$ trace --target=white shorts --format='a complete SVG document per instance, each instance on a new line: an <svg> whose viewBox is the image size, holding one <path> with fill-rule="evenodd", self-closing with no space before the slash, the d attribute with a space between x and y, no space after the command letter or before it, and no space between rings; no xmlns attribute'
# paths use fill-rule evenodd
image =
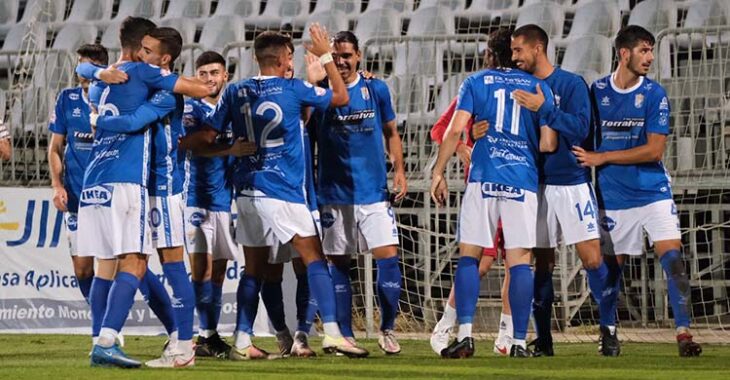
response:
<svg viewBox="0 0 730 380"><path fill-rule="evenodd" d="M161 197L157 196L150 196L149 224L151 232L152 242L153 249L180 247L185 245L185 227L184 206L182 194L176 194L174 195Z"/></svg>
<svg viewBox="0 0 730 380"><path fill-rule="evenodd" d="M198 253L206 253L212 255L213 260L218 260L222 259L231 260L236 260L239 252L239 248L233 239L231 217L231 213L224 211L211 211L206 209L194 207L186 207L185 210L186 221L185 225L186 233L186 248L189 254Z"/></svg>
<svg viewBox="0 0 730 380"><path fill-rule="evenodd" d="M389 202L384 201L370 204L354 205L328 205L321 207L321 221L323 229L323 250L326 255L342 255L361 252L385 246L399 245L399 238L395 215Z"/></svg>
<svg viewBox="0 0 730 380"><path fill-rule="evenodd" d="M113 259L120 255L130 253L139 253L148 254L152 253L151 236L147 221L148 211L148 200L147 189L138 184L128 183L109 183L82 190L78 218L78 235L85 237L78 240L78 256L94 256L100 259Z"/></svg>
<svg viewBox="0 0 730 380"><path fill-rule="evenodd" d="M501 218L504 237L504 249L520 248L531 249L535 246L536 238L537 210L537 196L534 192L509 186L486 182L482 183L468 183L462 200L458 227L457 238L458 242L489 248L494 246L493 240L497 230L498 222Z"/></svg>
<svg viewBox="0 0 730 380"><path fill-rule="evenodd" d="M272 246L270 252L269 256L268 263L273 264L278 264L285 263L290 261L294 258L300 257L299 254L293 246L292 242L285 243L287 244L278 243ZM314 220L317 227L318 235L321 231L319 211L312 211L311 214Z"/></svg>
<svg viewBox="0 0 730 380"><path fill-rule="evenodd" d="M263 196L252 196L245 194L238 197L236 201L238 212L236 231L236 239L242 245L250 247L256 247L275 246L277 242L287 243L296 235L303 237L317 236L317 228L310 212L305 204L293 203ZM257 191L256 194L263 194Z"/></svg>
<svg viewBox="0 0 730 380"><path fill-rule="evenodd" d="M574 185L541 185L538 194L538 215L536 248L557 248L561 235L564 244L569 245L594 239L599 239L600 235L598 228L597 217L598 209L592 186L588 183Z"/></svg>
<svg viewBox="0 0 730 380"><path fill-rule="evenodd" d="M66 212L62 215L64 215L64 221L66 226L66 230L69 246L69 251L71 256L76 256L78 253L78 243L77 239L78 221L78 213Z"/></svg>
<svg viewBox="0 0 730 380"><path fill-rule="evenodd" d="M604 254L616 254L639 255L643 254L643 230L646 230L651 246L655 241L674 240L681 239L680 225L674 200L669 199L654 202L644 206L621 210L600 210L601 226L601 243Z"/></svg>

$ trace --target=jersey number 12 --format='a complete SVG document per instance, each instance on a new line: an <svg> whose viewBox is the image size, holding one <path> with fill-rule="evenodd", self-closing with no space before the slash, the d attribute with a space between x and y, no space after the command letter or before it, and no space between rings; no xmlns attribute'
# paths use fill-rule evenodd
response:
<svg viewBox="0 0 730 380"><path fill-rule="evenodd" d="M265 101L258 105L255 112L257 116L263 116L266 111L273 110L274 112L274 116L264 127L261 133L258 145L263 148L272 148L280 146L284 144L284 140L283 137L272 139L268 138L269 134L277 127L280 125L283 119L283 111L279 105L270 101ZM242 105L241 111L245 118L248 137L249 141L257 142L254 128L253 119L251 112L251 104L247 102Z"/></svg>

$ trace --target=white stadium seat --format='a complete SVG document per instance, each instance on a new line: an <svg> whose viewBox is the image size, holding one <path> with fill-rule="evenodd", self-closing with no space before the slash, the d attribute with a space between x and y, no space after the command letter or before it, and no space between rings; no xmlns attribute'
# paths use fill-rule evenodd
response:
<svg viewBox="0 0 730 380"><path fill-rule="evenodd" d="M178 18L199 18L208 17L210 13L210 8L211 4L210 0L170 0L169 4L163 19Z"/></svg>
<svg viewBox="0 0 730 380"><path fill-rule="evenodd" d="M10 30L5 39L2 49L4 51L16 51L27 48L29 46L24 46L23 40L26 35L30 33L32 34L32 38L30 40L30 50L35 50L36 47L45 48L46 44L46 38L47 26L43 23L35 23L32 27L27 23L21 22L14 25Z"/></svg>
<svg viewBox="0 0 730 380"><path fill-rule="evenodd" d="M87 23L65 23L63 27L56 36L52 48L60 50L66 50L73 52L80 46L87 43L96 43L97 29L93 24Z"/></svg>
<svg viewBox="0 0 730 380"><path fill-rule="evenodd" d="M583 76L587 83L590 84L600 76L607 75L610 71L613 58L612 51L612 40L607 37L599 35L581 37L571 42L566 49L565 54L560 65L561 68Z"/></svg>
<svg viewBox="0 0 730 380"><path fill-rule="evenodd" d="M0 27L10 26L16 23L17 18L19 10L19 6L20 0L4 0L0 2Z"/></svg>
<svg viewBox="0 0 730 380"><path fill-rule="evenodd" d="M619 9L616 3L611 1L592 1L581 5L577 8L572 26L566 40L571 41L578 38L589 35L602 35L608 37L613 37L618 31L621 25L621 18Z"/></svg>
<svg viewBox="0 0 730 380"><path fill-rule="evenodd" d="M547 33L551 40L558 40L562 35L565 17L564 11L562 7L557 6L553 3L549 1L542 1L530 5L521 7L517 18L516 27L518 27L529 24L534 24L540 26Z"/></svg>
<svg viewBox="0 0 730 380"><path fill-rule="evenodd" d="M194 43L196 29L195 20L188 18L167 18L159 21L159 26L170 27L176 29L181 35L183 39L183 44L185 45Z"/></svg>
<svg viewBox="0 0 730 380"><path fill-rule="evenodd" d="M119 32L121 24L123 20L121 19L116 19L106 26L105 30L102 36L100 43L104 46L109 49L119 49L120 47Z"/></svg>
<svg viewBox="0 0 730 380"><path fill-rule="evenodd" d="M222 53L224 46L230 43L244 40L245 34L245 25L242 17L234 15L216 16L207 20L204 26L200 37L199 44L202 45L204 50L213 50L217 52Z"/></svg>
<svg viewBox="0 0 730 380"><path fill-rule="evenodd" d="M628 25L638 25L644 27L655 35L659 32L664 29L677 27L677 6L673 1L657 0L647 0L637 4L631 12L628 23Z"/></svg>
<svg viewBox="0 0 730 380"><path fill-rule="evenodd" d="M353 16L357 16L360 12L362 4L362 0L317 0L314 10L311 12L314 14L322 12L326 12L332 10L338 10L342 11L346 13L348 17L352 18Z"/></svg>
<svg viewBox="0 0 730 380"><path fill-rule="evenodd" d="M37 22L44 22L46 23L58 21L62 21L63 19L66 8L66 0L58 0L49 2L45 0L29 0L27 1L21 22L30 22L33 18Z"/></svg>
<svg viewBox="0 0 730 380"><path fill-rule="evenodd" d="M487 20L496 18L500 18L510 20L515 17L519 7L519 0L473 0L468 9L460 14L458 15L467 19L471 22L482 22L482 20Z"/></svg>
<svg viewBox="0 0 730 380"><path fill-rule="evenodd" d="M380 8L378 9L368 10L361 15L357 24L354 29L354 33L358 38L360 42L360 48L363 49L366 41L373 38L380 37L396 37L400 35L401 29L401 20L399 12L391 8ZM392 55L392 44L377 44L377 43L368 48L368 54L384 53L389 52L388 56ZM386 50L380 47L388 47Z"/></svg>
<svg viewBox="0 0 730 380"><path fill-rule="evenodd" d="M370 10L387 8L391 8L403 14L407 14L413 10L414 4L414 0L371 0L368 5L366 10Z"/></svg>
<svg viewBox="0 0 730 380"><path fill-rule="evenodd" d="M118 12L114 18L116 20L122 20L129 16L143 17L153 19L159 17L161 10L162 0L120 0Z"/></svg>
<svg viewBox="0 0 730 380"><path fill-rule="evenodd" d="M306 21L306 17L309 13L309 0L271 0L266 2L265 8L260 16L247 20L249 22L260 28L277 28L283 25L294 24L303 25Z"/></svg>
<svg viewBox="0 0 730 380"><path fill-rule="evenodd" d="M348 21L345 12L338 10L332 10L314 14L308 16L304 29L303 40L310 40L308 31L310 26L314 23L318 23L326 28L331 38L338 31L348 30Z"/></svg>
<svg viewBox="0 0 730 380"><path fill-rule="evenodd" d="M236 15L244 17L256 17L259 15L261 2L257 0L219 0L215 12L215 16L222 15Z"/></svg>
<svg viewBox="0 0 730 380"><path fill-rule="evenodd" d="M450 9L443 7L421 7L413 12L408 29L407 35L412 36L443 35L455 34L455 24L454 15Z"/></svg>
<svg viewBox="0 0 730 380"><path fill-rule="evenodd" d="M79 22L102 21L111 19L112 12L113 0L74 0L69 16L65 22Z"/></svg>
<svg viewBox="0 0 730 380"><path fill-rule="evenodd" d="M698 0L698 1L690 3L684 23L683 28L697 28L721 26L730 24L730 3L726 0ZM703 35L698 33L694 33L690 35L686 34L677 36L677 40L681 48L698 48L704 45L714 43L718 38L709 38L705 39ZM723 38L726 42L729 36Z"/></svg>
<svg viewBox="0 0 730 380"><path fill-rule="evenodd" d="M466 0L423 0L420 2L419 9L422 8L434 7L439 6L448 8L455 12L460 12L466 10Z"/></svg>

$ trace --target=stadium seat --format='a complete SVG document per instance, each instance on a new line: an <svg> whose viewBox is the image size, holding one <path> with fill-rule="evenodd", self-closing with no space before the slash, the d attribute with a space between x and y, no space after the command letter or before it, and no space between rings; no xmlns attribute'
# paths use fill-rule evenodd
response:
<svg viewBox="0 0 730 380"><path fill-rule="evenodd" d="M307 76L306 71L306 65L305 56L307 52L306 48L301 44L296 44L294 47L293 61L294 77L302 79L306 79ZM253 66L249 70L255 71L254 75L258 74L258 66L254 61ZM253 55L253 52L250 53Z"/></svg>
<svg viewBox="0 0 730 380"><path fill-rule="evenodd" d="M466 19L471 23L481 23L492 19L499 18L507 20L513 19L517 13L519 6L519 0L473 0L471 4L467 10L458 15Z"/></svg>
<svg viewBox="0 0 730 380"><path fill-rule="evenodd" d="M158 18L161 11L162 0L120 0L118 11L114 18L116 20L120 20L120 21L129 16L133 16L149 18Z"/></svg>
<svg viewBox="0 0 730 380"><path fill-rule="evenodd" d="M239 80L257 75L259 70L257 63L255 61L252 48L241 48L238 53L236 58L238 63L237 63L234 75L234 80ZM296 70L296 62L294 63L295 69L295 76L302 77ZM296 48L295 49L295 53L297 53Z"/></svg>
<svg viewBox="0 0 730 380"><path fill-rule="evenodd" d="M701 0L689 4L686 17L684 21L683 28L692 28L715 27L730 24L730 3L725 0ZM717 36L705 36L699 33L693 33L690 35L684 34L677 36L677 40L681 48L697 48L717 41ZM728 40L726 35L725 40Z"/></svg>
<svg viewBox="0 0 730 380"><path fill-rule="evenodd" d="M48 23L58 21L62 21L66 10L66 0L51 1L41 0L28 0L25 7L25 10L22 17L21 22L30 22L33 18L37 22L41 22Z"/></svg>
<svg viewBox="0 0 730 380"><path fill-rule="evenodd" d="M123 20L121 19L116 19L107 25L101 39L100 43L108 49L114 49L119 50L120 48L119 32L121 24ZM112 61L112 57L110 55L110 62Z"/></svg>
<svg viewBox="0 0 730 380"><path fill-rule="evenodd" d="M78 22L103 21L111 19L113 3L113 0L74 0L69 16L66 20L66 22Z"/></svg>
<svg viewBox="0 0 730 380"><path fill-rule="evenodd" d="M631 8L631 4L630 0L598 0L604 2L610 2L615 4L621 13L628 13ZM588 3L593 2L597 0L578 0L573 6L574 10ZM672 0L662 0L665 1L674 1ZM640 0L636 2L640 2Z"/></svg>
<svg viewBox="0 0 730 380"><path fill-rule="evenodd" d="M524 6L519 9L519 13L517 17L516 28L528 24L536 24L546 31L551 40L558 40L562 37L565 15L563 8L555 5L552 1L542 1L530 5Z"/></svg>
<svg viewBox="0 0 730 380"><path fill-rule="evenodd" d="M435 7L439 6L448 8L455 12L463 12L466 8L466 0L422 0L419 5L419 9L422 8Z"/></svg>
<svg viewBox="0 0 730 380"><path fill-rule="evenodd" d="M278 28L285 25L289 25L302 26L307 20L306 18L309 13L309 0L271 0L266 2L265 7L261 15L247 20L249 23L254 25L258 28Z"/></svg>
<svg viewBox="0 0 730 380"><path fill-rule="evenodd" d="M332 10L339 10L344 12L350 17L357 16L355 15L359 14L362 6L362 0L317 0L314 10L311 12L314 14L322 12L326 12Z"/></svg>
<svg viewBox="0 0 730 380"><path fill-rule="evenodd" d="M454 14L450 9L443 7L419 7L411 16L411 20L408 28L407 35L410 36L448 35L455 34L455 25Z"/></svg>
<svg viewBox="0 0 730 380"><path fill-rule="evenodd" d="M621 17L617 4L611 1L592 1L579 6L576 10L572 26L568 35L565 39L565 42L569 42L581 37L591 35L602 35L611 38L617 33L621 25Z"/></svg>
<svg viewBox="0 0 730 380"><path fill-rule="evenodd" d="M326 28L330 36L334 36L338 31L349 30L348 25L348 19L346 13L340 10L332 10L314 14L307 17L306 23L304 26L304 33L302 39L305 40L310 40L308 31L310 26L314 23L318 23Z"/></svg>
<svg viewBox="0 0 730 380"><path fill-rule="evenodd" d="M368 5L366 10L368 11L378 9L391 8L399 12L404 15L409 14L413 10L414 4L414 0L371 0Z"/></svg>
<svg viewBox="0 0 730 380"><path fill-rule="evenodd" d="M41 49L46 47L46 36L47 28L46 24L40 22L33 24L33 26L25 22L21 22L16 24L11 28L6 37L1 51L18 51L22 49L34 50ZM23 43L24 37L31 32L33 38L29 39L30 45L26 47Z"/></svg>
<svg viewBox="0 0 730 380"><path fill-rule="evenodd" d="M215 16L224 15L236 15L244 17L256 17L259 15L261 2L257 0L220 0L215 10Z"/></svg>
<svg viewBox="0 0 730 380"><path fill-rule="evenodd" d="M4 123L6 119L5 118L6 109L7 103L7 98L6 93L4 89L0 88L0 123Z"/></svg>
<svg viewBox="0 0 730 380"><path fill-rule="evenodd" d="M577 38L568 45L560 66L562 68L580 75L590 84L596 79L601 76L606 75L610 72L612 61L612 41L607 37L600 35L594 35Z"/></svg>
<svg viewBox="0 0 730 380"><path fill-rule="evenodd" d="M435 105L435 115L437 119L444 112L451 102L457 95L461 84L468 75L465 73L459 73L448 78L441 86Z"/></svg>
<svg viewBox="0 0 730 380"><path fill-rule="evenodd" d="M195 20L188 18L165 18L159 22L159 26L171 27L177 30L181 35L183 39L183 44L185 45L194 43L196 29Z"/></svg>
<svg viewBox="0 0 730 380"><path fill-rule="evenodd" d="M19 6L20 0L5 0L0 2L0 28L9 28L16 23L19 11Z"/></svg>
<svg viewBox="0 0 730 380"><path fill-rule="evenodd" d="M234 15L228 15L224 16L216 16L211 18L206 21L201 34L199 42L202 46L204 50L213 50L222 53L225 46L230 43L240 41L244 41L245 37L245 25L242 17Z"/></svg>
<svg viewBox="0 0 730 380"><path fill-rule="evenodd" d="M73 53L80 45L87 43L95 43L97 35L97 29L93 24L87 23L66 23L56 36L52 46L53 49L66 50Z"/></svg>
<svg viewBox="0 0 730 380"><path fill-rule="evenodd" d="M170 0L169 4L163 19L182 18L200 18L207 17L210 13L210 8L211 4L210 0Z"/></svg>
<svg viewBox="0 0 730 380"><path fill-rule="evenodd" d="M673 1L655 0L647 0L637 4L631 12L629 18L628 25L640 25L656 35L664 29L677 27L677 7Z"/></svg>
<svg viewBox="0 0 730 380"><path fill-rule="evenodd" d="M354 33L358 38L360 42L360 47L364 54L365 42L370 39L380 37L396 37L400 35L401 29L401 19L399 13L395 10L391 8L380 8L366 11L360 16L360 20L356 25L354 29ZM368 46L367 55L374 55L378 53L386 54L392 57L392 43L375 43Z"/></svg>

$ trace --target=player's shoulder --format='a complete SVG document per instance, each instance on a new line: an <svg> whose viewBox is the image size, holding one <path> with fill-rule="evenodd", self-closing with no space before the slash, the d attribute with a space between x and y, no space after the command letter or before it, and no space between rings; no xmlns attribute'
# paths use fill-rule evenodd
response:
<svg viewBox="0 0 730 380"><path fill-rule="evenodd" d="M610 82L611 78L611 74L610 74L595 80L591 85L591 89L594 91L600 91L608 89L611 85Z"/></svg>
<svg viewBox="0 0 730 380"><path fill-rule="evenodd" d="M582 86L586 86L586 82L582 76L576 73L563 69L559 67L555 67L554 74L559 81L575 86L581 85Z"/></svg>
<svg viewBox="0 0 730 380"><path fill-rule="evenodd" d="M661 98L666 96L666 90L657 82L645 76L641 85L642 90L646 92L649 96Z"/></svg>

